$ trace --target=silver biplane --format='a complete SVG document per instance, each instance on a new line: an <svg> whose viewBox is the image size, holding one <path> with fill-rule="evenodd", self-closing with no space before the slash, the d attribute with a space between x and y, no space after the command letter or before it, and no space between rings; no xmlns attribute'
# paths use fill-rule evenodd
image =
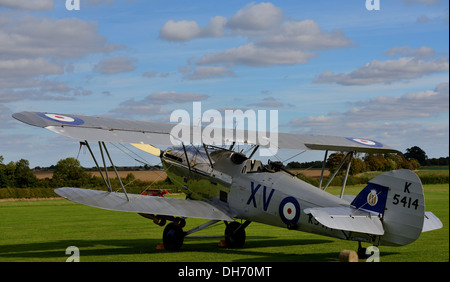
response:
<svg viewBox="0 0 450 282"><path fill-rule="evenodd" d="M180 249L186 236L219 222L225 221L225 239L227 247L243 247L246 237L245 227L254 222L348 240L358 241L358 255L366 254L361 242L377 245L401 246L412 243L424 232L441 228L443 223L431 212L425 211L424 193L419 177L410 170L394 170L380 175L370 180L366 187L356 196L344 195L345 184L352 159L355 153L397 153L398 151L374 140L329 136L301 135L278 133L278 148L296 150L325 150L324 165L329 151L339 151L347 153L338 170L348 161L343 187L338 197L325 191L337 171L322 188L322 176L318 187L306 183L285 170L280 162L269 161L267 165L252 157L261 145L251 140L230 140L232 145L222 146L204 143L193 146L184 143L162 151L154 146L173 146L170 140L173 124L122 120L75 115L67 115L32 112L19 112L12 116L18 120L31 125L45 128L61 135L80 140L89 150L98 168L102 172L89 145L91 141L97 141L106 171L105 154L115 169L105 142L129 143L141 150L158 156L167 175L172 182L182 187L187 199L179 199L127 193L122 183L123 192L113 192L107 177L102 174L108 191L64 187L54 190L58 195L78 203L104 209L137 213L152 220L157 224L164 226L163 241L165 249L174 250ZM189 231L183 231L187 218L201 218L211 220ZM251 147L249 156L232 149L237 141L243 141Z"/></svg>

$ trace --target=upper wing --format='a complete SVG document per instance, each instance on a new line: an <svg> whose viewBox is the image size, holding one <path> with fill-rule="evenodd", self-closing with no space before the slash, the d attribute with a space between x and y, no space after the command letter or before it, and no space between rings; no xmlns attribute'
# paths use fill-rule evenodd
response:
<svg viewBox="0 0 450 282"><path fill-rule="evenodd" d="M167 146L176 145L171 143L171 136L176 139L179 136L172 136L171 131L176 126L183 127L182 125L151 122L122 120L116 119L94 117L75 115L41 113L37 112L21 112L13 114L13 117L22 122L35 126L45 128L54 132L74 139L142 144L163 145ZM318 135L303 135L284 133L278 133L277 144L278 149L312 150L355 151L369 153L396 153L398 151L377 141L365 139ZM222 128L221 135L222 145L234 141L240 143L245 143L263 146L269 146L267 140L261 143L257 137L255 140L256 133L246 130L244 132L237 130L233 130L233 137L228 136ZM194 132L192 127L186 126L187 132ZM216 131L211 131L207 134L214 133ZM214 139L209 136L209 140ZM221 145L216 143L213 145Z"/></svg>
<svg viewBox="0 0 450 282"><path fill-rule="evenodd" d="M65 187L54 190L58 195L74 202L94 207L110 210L129 212L174 216L220 220L233 221L232 216L227 213L208 203L202 201L178 199L143 195L133 194L128 194L129 202L123 193L110 192L104 191Z"/></svg>
<svg viewBox="0 0 450 282"><path fill-rule="evenodd" d="M399 151L381 143L373 140L358 138L352 138L335 136L317 135L304 135L284 133L279 133L278 140L278 148L283 149L317 150L344 151L354 151L368 153L397 153Z"/></svg>
<svg viewBox="0 0 450 282"><path fill-rule="evenodd" d="M154 122L133 121L105 118L75 115L59 114L53 114L34 112L22 112L13 114L14 118L25 123L35 126L45 128L61 135L80 140L99 141L129 143L136 143L166 145L171 144L170 139L170 132L174 125Z"/></svg>

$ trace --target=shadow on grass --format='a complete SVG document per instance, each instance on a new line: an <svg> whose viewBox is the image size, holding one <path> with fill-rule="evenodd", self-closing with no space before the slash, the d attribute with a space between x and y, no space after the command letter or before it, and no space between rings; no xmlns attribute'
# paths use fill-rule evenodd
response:
<svg viewBox="0 0 450 282"><path fill-rule="evenodd" d="M176 261L180 262L203 261L263 262L326 262L338 260L338 252L320 251L330 248L322 247L315 250L314 245L332 244L333 240L313 239L275 239L265 236L249 236L244 248L237 249L218 247L218 239L187 239L181 250L176 252L155 249L156 245L162 241L161 239L139 239L85 240L63 240L51 242L42 242L22 244L1 245L0 250L0 261L45 261L64 262L70 255L65 254L66 247L75 246L80 249L80 261L134 261L138 262L153 261ZM293 253L291 248L301 249L304 245L305 253Z"/></svg>

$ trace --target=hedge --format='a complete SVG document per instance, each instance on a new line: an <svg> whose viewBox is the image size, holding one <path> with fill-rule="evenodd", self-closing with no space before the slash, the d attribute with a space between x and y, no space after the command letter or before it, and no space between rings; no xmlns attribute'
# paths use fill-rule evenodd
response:
<svg viewBox="0 0 450 282"><path fill-rule="evenodd" d="M0 199L15 198L46 198L59 197L54 191L54 188L0 188ZM149 187L148 183L137 180L131 185L126 187L127 193L140 194L145 188L160 189L170 189L172 194L181 192L181 187L178 185L170 184L164 181L162 181L155 183ZM430 184L445 184L449 183L449 175L437 174L427 174L423 175L419 175L423 185ZM370 179L366 176L353 176L349 175L347 181L347 186L356 185L367 184ZM298 177L303 180L317 187L319 180L316 178L309 178L299 173ZM343 176L338 176L329 184L332 186L342 186L344 178ZM113 185L113 191L122 192L120 186ZM326 184L328 180L324 179L322 183L322 187ZM105 190L105 188L96 188L88 187L91 189Z"/></svg>

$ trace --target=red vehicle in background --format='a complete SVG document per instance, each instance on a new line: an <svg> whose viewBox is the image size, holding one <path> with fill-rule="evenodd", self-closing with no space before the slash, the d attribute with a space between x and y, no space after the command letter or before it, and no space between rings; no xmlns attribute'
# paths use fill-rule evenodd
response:
<svg viewBox="0 0 450 282"><path fill-rule="evenodd" d="M166 195L170 189L149 189L151 188L145 190L141 193L142 195L155 196L164 197L165 193Z"/></svg>

